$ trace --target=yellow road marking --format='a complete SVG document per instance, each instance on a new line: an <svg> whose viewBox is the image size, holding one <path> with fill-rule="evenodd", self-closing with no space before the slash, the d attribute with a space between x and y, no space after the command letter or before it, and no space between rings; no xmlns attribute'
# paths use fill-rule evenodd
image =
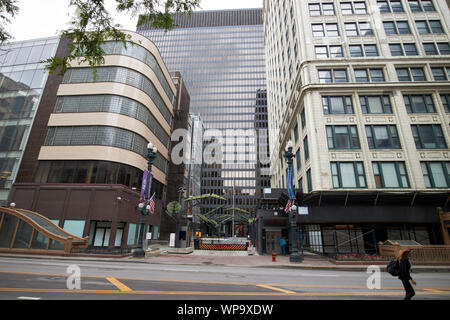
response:
<svg viewBox="0 0 450 320"><path fill-rule="evenodd" d="M291 294L295 294L296 292L279 288L264 284L258 284L257 287L260 287L272 290L277 291L284 293Z"/></svg>
<svg viewBox="0 0 450 320"><path fill-rule="evenodd" d="M436 289L426 289L424 288L423 290L436 293L448 293L448 292Z"/></svg>
<svg viewBox="0 0 450 320"><path fill-rule="evenodd" d="M115 278L111 277L106 277L106 279L114 285L122 292L127 292L134 291L128 287L124 284Z"/></svg>
<svg viewBox="0 0 450 320"><path fill-rule="evenodd" d="M133 291L105 290L87 290L51 289L25 288L0 288L0 292L18 292L51 293L81 293L102 294L106 293L121 294L131 294L154 295L199 295L222 296L389 296L394 295L399 296L403 296L404 292L357 292L343 292L339 293L317 292L288 293L278 292L213 292L205 291L207 292L199 291L147 291L141 290ZM422 292L417 295L434 295L441 294L443 293L431 292Z"/></svg>
<svg viewBox="0 0 450 320"><path fill-rule="evenodd" d="M378 295L391 294L388 292L380 292L376 290L368 292L344 293L301 293L274 287L279 286L306 288L320 288L343 289L368 289L364 286L346 286L324 285L282 284L278 283L261 284L246 282L226 282L214 281L192 280L162 279L142 278L123 277L107 278L108 280L120 290L82 290L38 289L4 288L0 288L0 291L5 291L42 292L58 292L89 293L125 293L148 294L184 294L187 292L155 291L134 291L119 281L118 279L127 280L166 282L195 283L204 284L221 284L246 286L253 285L265 288L289 295L329 295L333 296L340 295ZM416 294L449 294L450 288L416 288ZM0 273L35 275L55 276L66 277L72 274L43 273L0 270ZM236 295L281 295L278 293L245 293L237 292ZM381 290L403 290L403 287L382 287ZM81 275L81 278L93 278L104 279L104 276L97 276ZM195 292L192 294L207 295L215 292ZM228 293L221 292L215 295L234 295L234 292ZM404 294L402 291L393 294ZM51 290L49 291L41 291L43 290Z"/></svg>

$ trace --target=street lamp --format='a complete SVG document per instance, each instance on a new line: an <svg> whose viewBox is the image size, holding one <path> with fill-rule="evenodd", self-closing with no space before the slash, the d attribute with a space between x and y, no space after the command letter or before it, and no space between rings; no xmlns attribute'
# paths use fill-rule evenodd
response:
<svg viewBox="0 0 450 320"><path fill-rule="evenodd" d="M146 159L148 160L148 179L147 177L144 193L144 203L139 203L138 206L141 213L140 229L138 239L138 245L136 249L133 253L133 257L145 257L145 252L143 248L143 243L145 224L146 216L148 215L150 208L149 202L150 198L149 189L150 176L152 164L157 154L157 148L150 142L147 146L147 155Z"/></svg>
<svg viewBox="0 0 450 320"><path fill-rule="evenodd" d="M297 207L294 203L290 209L290 219L291 247L290 262L301 262L304 258L298 253L297 242L297 227L296 223L297 213ZM286 158L289 172L292 172L293 162L294 153L292 152L293 148L293 144L291 140L289 140L285 149L284 158ZM287 180L287 189L292 188L292 178ZM292 199L293 202L296 199Z"/></svg>

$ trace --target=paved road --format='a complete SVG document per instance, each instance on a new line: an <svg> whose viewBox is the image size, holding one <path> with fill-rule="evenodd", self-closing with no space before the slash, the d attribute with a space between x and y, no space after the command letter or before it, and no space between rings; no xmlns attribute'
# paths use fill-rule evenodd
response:
<svg viewBox="0 0 450 320"><path fill-rule="evenodd" d="M365 272L326 270L304 270L272 268L176 265L122 262L110 262L17 258L0 257L0 300L74 300L144 300L213 300L316 300L321 299L344 300L401 300L404 294L400 281L384 272L380 274L380 289L368 289L366 280L372 275ZM438 272L413 274L417 284L415 300L450 300L450 273ZM79 283L75 274L78 269L80 273ZM68 270L70 265L77 266Z"/></svg>

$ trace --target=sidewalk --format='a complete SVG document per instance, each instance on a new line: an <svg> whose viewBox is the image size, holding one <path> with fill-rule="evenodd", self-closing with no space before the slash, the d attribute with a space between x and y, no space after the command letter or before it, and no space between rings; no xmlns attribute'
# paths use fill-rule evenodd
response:
<svg viewBox="0 0 450 320"><path fill-rule="evenodd" d="M89 257L83 256L51 256L1 253L0 257L38 259L90 261L109 262L144 263L155 264L189 265L220 266L279 268L307 269L322 270L351 271L366 272L369 265L378 265L383 272L387 263L382 262L375 263L367 262L363 264L336 264L330 261L325 257L307 252L304 252L302 263L291 263L289 260L289 255L276 257L276 261L273 262L271 255L258 255L255 251L253 255L249 255L247 251L219 251L197 250L189 254L180 254L164 253L164 248L161 248L161 254L145 258L135 258L131 256L114 258L108 257L93 256ZM450 272L450 264L442 266L428 265L424 266L414 265L414 273L427 272Z"/></svg>
<svg viewBox="0 0 450 320"><path fill-rule="evenodd" d="M276 261L272 261L272 255L257 255L259 254L249 255L244 251L219 251L195 250L190 254L164 254L146 259L148 263L157 264L175 264L198 265L238 266L243 267L287 268L306 269L338 270L343 271L367 271L368 265L378 265L383 272L388 262L376 262L374 263L368 262L361 264L336 264L332 262L327 258L313 253L304 252L302 263L291 263L289 260L289 255L281 256L276 256ZM414 272L450 272L450 264L443 266L414 266Z"/></svg>

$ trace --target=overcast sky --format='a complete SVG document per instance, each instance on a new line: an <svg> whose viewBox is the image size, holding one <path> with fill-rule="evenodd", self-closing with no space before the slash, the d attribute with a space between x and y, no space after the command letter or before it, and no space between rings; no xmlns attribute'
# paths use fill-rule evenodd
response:
<svg viewBox="0 0 450 320"><path fill-rule="evenodd" d="M16 18L12 19L12 23L6 28L14 38L10 41L16 41L55 36L60 31L66 28L69 17L73 12L73 8L68 6L70 0L19 0L18 3L20 10ZM263 0L201 0L201 8L204 10L247 8L260 8L263 4ZM115 11L115 0L105 0L109 11L114 18L114 21L119 24L125 29L134 31L136 28L136 23L137 19L125 14L117 15Z"/></svg>

